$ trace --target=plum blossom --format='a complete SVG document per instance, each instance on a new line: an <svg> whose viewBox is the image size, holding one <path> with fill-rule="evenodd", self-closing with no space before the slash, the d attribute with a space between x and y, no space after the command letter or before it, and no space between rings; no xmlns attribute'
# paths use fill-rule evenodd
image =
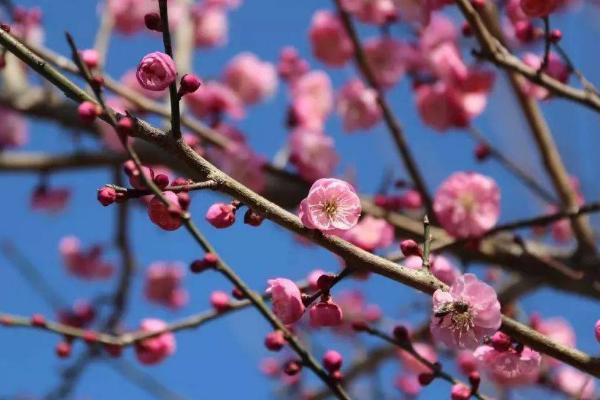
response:
<svg viewBox="0 0 600 400"><path fill-rule="evenodd" d="M28 140L28 131L25 119L19 114L7 108L0 106L0 119L2 123L0 127L0 151L10 148L20 147L26 144Z"/></svg>
<svg viewBox="0 0 600 400"><path fill-rule="evenodd" d="M168 331L156 336L136 342L135 347L136 356L142 364L151 365L158 364L166 358L174 353L176 349L176 343L174 334ZM163 330L168 326L164 321L157 319L145 319L141 322L139 330L143 332L154 332Z"/></svg>
<svg viewBox="0 0 600 400"><path fill-rule="evenodd" d="M131 35L144 29L144 16L148 13L157 11L157 7L152 7L152 3L144 0L108 0L106 4L107 9L114 22L115 30L126 35Z"/></svg>
<svg viewBox="0 0 600 400"><path fill-rule="evenodd" d="M547 74L551 77L563 83L567 83L571 73L569 66L564 62L560 56L553 52L550 52L548 59L548 63L543 72ZM524 80L522 84L522 90L528 95L540 100L547 99L551 94L546 88L534 84L528 80ZM527 65L537 70L542 67L543 58L533 53L526 53L523 57L523 62Z"/></svg>
<svg viewBox="0 0 600 400"><path fill-rule="evenodd" d="M229 63L225 69L223 80L238 96L247 105L253 104L263 100L273 94L277 86L277 75L274 66L270 63L261 61L257 56L249 52L245 52L238 55L233 59Z"/></svg>
<svg viewBox="0 0 600 400"><path fill-rule="evenodd" d="M399 350L398 355L405 369L410 372L418 375L418 374L431 372L431 369L415 358L411 353L404 350ZM414 351L429 362L434 363L438 361L437 353L431 345L420 342L412 343Z"/></svg>
<svg viewBox="0 0 600 400"><path fill-rule="evenodd" d="M409 45L392 38L381 38L377 37L366 40L364 44L364 49L366 58L375 76L377 83L383 88L387 89L393 87L405 75L406 69L406 53L411 51Z"/></svg>
<svg viewBox="0 0 600 400"><path fill-rule="evenodd" d="M326 300L321 300L312 306L309 311L311 327L334 327L342 324L343 316L343 312L340 306L334 302L330 298Z"/></svg>
<svg viewBox="0 0 600 400"><path fill-rule="evenodd" d="M152 222L164 230L171 231L178 229L182 224L181 218L177 213L181 211L181 208L178 196L173 192L167 191L163 193L163 197L168 201L169 206L165 205L162 200L162 199L157 196L152 197L147 207L148 216Z"/></svg>
<svg viewBox="0 0 600 400"><path fill-rule="evenodd" d="M531 326L536 330L549 338L556 343L560 344L567 347L574 348L576 345L576 334L573 328L569 322L561 317L547 318L545 319L536 314L531 316ZM555 366L560 365L559 361L543 354L543 361L544 365Z"/></svg>
<svg viewBox="0 0 600 400"><path fill-rule="evenodd" d="M318 229L325 233L333 234L348 230L355 226L362 211L359 197L353 187L348 183L344 181L332 178L324 178L316 181L311 187L307 196L300 204L299 216L305 227L312 229Z"/></svg>
<svg viewBox="0 0 600 400"><path fill-rule="evenodd" d="M362 80L356 78L347 82L340 90L337 101L337 112L342 117L344 130L347 132L353 132L359 130L367 130L373 127L381 120L382 112L377 100L377 92L373 89L366 86Z"/></svg>
<svg viewBox="0 0 600 400"><path fill-rule="evenodd" d="M457 237L476 237L484 233L495 225L499 217L500 207L500 191L495 181L491 178L472 172L456 172L443 182L435 196L433 208L442 227L451 235Z"/></svg>
<svg viewBox="0 0 600 400"><path fill-rule="evenodd" d="M296 166L301 177L310 182L331 175L339 162L339 158L335 150L333 137L324 134L301 128L296 128L289 137L290 162Z"/></svg>
<svg viewBox="0 0 600 400"><path fill-rule="evenodd" d="M201 48L206 48L224 45L227 41L228 37L228 23L227 16L223 8L203 4L199 4L193 8L191 13L194 26L194 36L195 46Z"/></svg>
<svg viewBox="0 0 600 400"><path fill-rule="evenodd" d="M114 265L102 259L102 249L98 246L94 246L87 250L82 250L80 240L74 236L68 236L61 239L59 246L59 251L68 272L75 277L86 280L104 280L110 278L114 271Z"/></svg>
<svg viewBox="0 0 600 400"><path fill-rule="evenodd" d="M299 288L293 281L284 278L268 279L268 284L267 293L271 294L272 300L272 308L275 315L285 324L292 324L299 320L302 316L305 308L302 300L302 296Z"/></svg>
<svg viewBox="0 0 600 400"><path fill-rule="evenodd" d="M317 10L313 16L309 33L309 37L313 53L316 58L329 66L336 67L341 67L353 56L353 45L339 17L330 11L324 10Z"/></svg>
<svg viewBox="0 0 600 400"><path fill-rule="evenodd" d="M558 8L560 4L560 0L520 0L520 4L521 8L526 15L532 18L543 17L547 16Z"/></svg>
<svg viewBox="0 0 600 400"><path fill-rule="evenodd" d="M277 67L277 71L280 77L285 81L292 84L300 77L309 71L310 67L307 61L301 58L297 50L294 47L288 46L281 49L279 60Z"/></svg>
<svg viewBox="0 0 600 400"><path fill-rule="evenodd" d="M394 231L393 226L383 219L376 218L369 215L366 215L356 226L349 230L344 232L341 236L342 238L359 247L368 251L372 251L378 248L384 248L390 246L394 239Z"/></svg>
<svg viewBox="0 0 600 400"><path fill-rule="evenodd" d="M456 267L449 259L441 255L430 255L430 266L432 274L441 281L451 286L460 275L460 271ZM408 268L418 270L422 268L423 264L422 258L418 256L412 255L405 258L403 265Z"/></svg>
<svg viewBox="0 0 600 400"><path fill-rule="evenodd" d="M453 349L474 349L481 344L485 336L493 335L499 328L501 324L500 304L493 288L480 280L474 275L469 273L457 278L448 292L438 289L433 293L433 315L431 320L430 329L433 337Z"/></svg>
<svg viewBox="0 0 600 400"><path fill-rule="evenodd" d="M51 188L45 185L40 185L33 190L30 203L32 210L43 211L50 213L56 213L62 211L68 205L71 195L70 189L66 188Z"/></svg>
<svg viewBox="0 0 600 400"><path fill-rule="evenodd" d="M177 74L175 63L169 55L161 52L153 52L143 57L138 66L136 76L139 83L144 89L154 91L162 91L175 81Z"/></svg>
<svg viewBox="0 0 600 400"><path fill-rule="evenodd" d="M494 382L501 385L507 385L511 386L524 385L535 383L540 373L541 355L535 351L527 347L520 351L510 348L506 351L497 351L492 346L484 345L477 348L473 354L477 361L480 369Z"/></svg>
<svg viewBox="0 0 600 400"><path fill-rule="evenodd" d="M582 400L591 400L595 398L595 379L589 375L585 374L574 368L567 366L562 366L553 377L553 380L556 386L570 397Z"/></svg>
<svg viewBox="0 0 600 400"><path fill-rule="evenodd" d="M245 114L242 102L236 93L227 86L217 81L208 81L198 90L184 97L185 102L189 107L191 112L200 118L205 118L218 116L225 113L235 119L239 119L243 118Z"/></svg>
<svg viewBox="0 0 600 400"><path fill-rule="evenodd" d="M381 25L393 21L395 18L397 13L395 5L393 0L342 0L341 3L345 10L351 13L358 18L361 22L377 25Z"/></svg>
<svg viewBox="0 0 600 400"><path fill-rule="evenodd" d="M333 108L333 96L331 80L325 72L321 71L312 71L303 75L293 82L291 88L292 106L292 110L294 117L295 125L316 131L321 131L325 120Z"/></svg>
<svg viewBox="0 0 600 400"><path fill-rule="evenodd" d="M181 287L182 279L184 275L184 269L181 263L158 261L151 264L146 271L144 292L147 299L152 302L175 309L181 308L187 303L189 296L187 291Z"/></svg>

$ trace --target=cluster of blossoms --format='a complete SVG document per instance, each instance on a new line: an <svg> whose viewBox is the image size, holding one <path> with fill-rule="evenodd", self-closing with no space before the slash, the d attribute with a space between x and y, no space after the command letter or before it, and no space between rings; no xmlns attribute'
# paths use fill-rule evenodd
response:
<svg viewBox="0 0 600 400"><path fill-rule="evenodd" d="M107 261L102 258L102 247L98 246L91 247L87 251L81 248L81 243L79 239L73 236L68 236L61 240L59 246L59 251L65 265L69 273L78 278L88 280L100 280L107 279L111 277L115 269L112 263Z"/></svg>

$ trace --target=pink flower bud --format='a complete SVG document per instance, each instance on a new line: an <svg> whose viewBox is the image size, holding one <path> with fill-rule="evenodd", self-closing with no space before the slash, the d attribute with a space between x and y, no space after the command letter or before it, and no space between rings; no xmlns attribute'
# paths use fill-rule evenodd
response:
<svg viewBox="0 0 600 400"><path fill-rule="evenodd" d="M165 174L157 174L154 178L153 180L157 187L161 188L162 189L166 188L169 184L169 177ZM179 197L178 195L178 200L180 200Z"/></svg>
<svg viewBox="0 0 600 400"><path fill-rule="evenodd" d="M600 320L597 320L595 324L595 336L598 342L600 342Z"/></svg>
<svg viewBox="0 0 600 400"><path fill-rule="evenodd" d="M135 122L132 118L128 117L123 117L117 122L116 127L117 132L121 134L121 135L130 136L133 132L135 126Z"/></svg>
<svg viewBox="0 0 600 400"><path fill-rule="evenodd" d="M512 342L511 338L507 335L502 332L496 332L491 338L491 346L498 352L503 352L507 351L511 348Z"/></svg>
<svg viewBox="0 0 600 400"><path fill-rule="evenodd" d="M80 55L82 60L89 70L90 69L95 69L99 64L99 56L97 51L93 49L87 49L82 51L81 51Z"/></svg>
<svg viewBox="0 0 600 400"><path fill-rule="evenodd" d="M229 227L234 224L235 220L235 209L232 205L223 203L215 203L209 207L205 217L208 222L212 225L217 228L225 228Z"/></svg>
<svg viewBox="0 0 600 400"><path fill-rule="evenodd" d="M107 206L110 205L115 202L116 198L117 198L117 194L114 188L106 186L98 190L98 192L97 196L98 200L103 206Z"/></svg>
<svg viewBox="0 0 600 400"><path fill-rule="evenodd" d="M323 358L323 366L331 373L340 369L342 365L343 361L342 355L338 352L333 350L328 350L325 354Z"/></svg>
<svg viewBox="0 0 600 400"><path fill-rule="evenodd" d="M211 293L210 302L213 308L218 312L223 312L228 310L231 306L229 295L225 292L221 291L215 291Z"/></svg>
<svg viewBox="0 0 600 400"><path fill-rule="evenodd" d="M452 386L451 393L451 400L468 400L471 396L471 389L462 384L456 384Z"/></svg>
<svg viewBox="0 0 600 400"><path fill-rule="evenodd" d="M342 315L343 317L342 309L335 303L330 300L328 301L321 301L312 306L310 310L310 321L312 326L317 327L331 327L340 325L342 322Z"/></svg>
<svg viewBox="0 0 600 400"><path fill-rule="evenodd" d="M154 223L164 230L171 231L178 229L182 224L181 218L177 215L174 215L173 210L177 211L181 211L178 201L177 195L174 192L168 191L163 193L164 197L169 201L170 206L165 205L158 196L154 196L148 204L148 214L152 222Z"/></svg>
<svg viewBox="0 0 600 400"><path fill-rule="evenodd" d="M264 219L264 217L250 209L248 209L244 215L244 223L251 226L257 227L261 225Z"/></svg>
<svg viewBox="0 0 600 400"><path fill-rule="evenodd" d="M129 179L131 186L137 189L146 189L146 184L145 186L144 181L141 176L141 173L143 173L147 180L153 180L154 176L154 172L151 168L143 166L141 168L141 172L134 166L132 170L128 173ZM131 165L128 164L127 168Z"/></svg>
<svg viewBox="0 0 600 400"><path fill-rule="evenodd" d="M274 279L268 280L268 286L267 293L270 293L272 298L272 308L275 315L285 324L292 324L299 320L302 316L305 308L302 299L301 291L293 281L283 278Z"/></svg>
<svg viewBox="0 0 600 400"><path fill-rule="evenodd" d="M282 331L277 330L269 333L265 338L265 344L266 348L272 351L278 351L282 349L286 342Z"/></svg>
<svg viewBox="0 0 600 400"><path fill-rule="evenodd" d="M175 81L177 73L175 64L172 58L167 54L160 52L155 52L147 55L143 58L138 66L136 74L137 79L140 85L145 89L153 91L162 91Z"/></svg>
<svg viewBox="0 0 600 400"><path fill-rule="evenodd" d="M195 92L202 85L202 81L196 76L192 74L185 74L181 79L180 83L180 87L178 95L181 97L187 94Z"/></svg>
<svg viewBox="0 0 600 400"><path fill-rule="evenodd" d="M101 113L97 104L89 101L83 101L78 107L78 114L80 119L85 123L91 124Z"/></svg>
<svg viewBox="0 0 600 400"><path fill-rule="evenodd" d="M419 246L414 240L410 239L409 240L405 240L400 243L400 247L402 252L405 257L414 256L421 256L422 252Z"/></svg>
<svg viewBox="0 0 600 400"><path fill-rule="evenodd" d="M70 356L72 348L71 344L67 342L63 341L64 342L59 342L56 347L56 353L59 358L67 358Z"/></svg>
<svg viewBox="0 0 600 400"><path fill-rule="evenodd" d="M137 342L135 345L135 349L136 355L139 361L144 364L151 365L159 363L175 352L176 348L175 336L170 332L168 331L157 336ZM144 319L140 325L140 331L145 332L152 332L161 331L167 328L167 324L161 320L155 319Z"/></svg>

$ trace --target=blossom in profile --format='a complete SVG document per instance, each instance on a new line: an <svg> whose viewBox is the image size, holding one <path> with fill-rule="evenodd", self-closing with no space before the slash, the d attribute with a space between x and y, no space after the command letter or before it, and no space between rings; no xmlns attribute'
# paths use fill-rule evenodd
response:
<svg viewBox="0 0 600 400"><path fill-rule="evenodd" d="M366 58L375 76L377 83L383 88L390 88L399 82L406 72L406 55L410 50L409 45L395 39L386 37L382 38L377 37L366 40L364 44L364 49Z"/></svg>
<svg viewBox="0 0 600 400"><path fill-rule="evenodd" d="M270 96L275 92L277 85L277 74L274 66L267 62L261 61L256 55L246 52L238 55L232 59L225 69L223 80L238 96L247 105L254 104L263 100Z"/></svg>
<svg viewBox="0 0 600 400"><path fill-rule="evenodd" d="M184 268L180 263L172 262L158 261L151 264L146 270L144 292L147 299L152 302L175 309L183 307L189 299L188 291L181 287L184 274Z"/></svg>
<svg viewBox="0 0 600 400"><path fill-rule="evenodd" d="M199 4L193 8L191 13L194 30L194 42L196 47L201 48L210 48L224 45L228 39L228 31L229 29L227 17L225 10L221 7L210 6L209 4Z"/></svg>
<svg viewBox="0 0 600 400"><path fill-rule="evenodd" d="M285 324L293 324L301 318L304 312L305 308L302 300L302 296L299 288L293 281L283 278L269 279L267 291L271 296L273 313Z"/></svg>
<svg viewBox="0 0 600 400"><path fill-rule="evenodd" d="M308 195L300 204L300 210L299 215L301 220L305 227L312 229L318 229L325 233L338 233L341 231L346 231L354 227L357 223L362 210L360 200L354 188L348 183L339 179L329 178L326 178L317 180L312 186Z"/></svg>
<svg viewBox="0 0 600 400"><path fill-rule="evenodd" d="M382 112L377 100L377 92L373 89L366 86L361 79L354 78L346 83L339 92L336 107L338 113L342 118L344 130L349 133L361 130L367 130L375 126L381 120Z"/></svg>
<svg viewBox="0 0 600 400"><path fill-rule="evenodd" d="M528 385L536 382L539 376L541 361L541 355L537 352L527 347L519 351L511 347L504 351L500 351L489 345L484 345L477 348L473 354L477 361L480 370L484 372L489 379L498 384L508 386Z"/></svg>
<svg viewBox="0 0 600 400"><path fill-rule="evenodd" d="M500 211L500 191L496 183L492 178L473 172L458 172L453 174L442 183L434 198L434 211L442 227L451 235L455 237L476 237L483 234L494 226L498 220Z"/></svg>
<svg viewBox="0 0 600 400"><path fill-rule="evenodd" d="M339 17L330 11L324 10L317 10L313 16L309 32L309 37L313 54L317 59L331 67L340 67L346 64L351 58L353 54L353 45Z"/></svg>
<svg viewBox="0 0 600 400"><path fill-rule="evenodd" d="M474 349L482 343L484 338L493 334L499 329L501 322L500 304L495 291L492 287L481 281L474 275L469 273L458 277L448 292L441 289L436 290L433 295L433 313L430 325L430 330L434 338L452 349Z"/></svg>
<svg viewBox="0 0 600 400"><path fill-rule="evenodd" d="M136 342L135 346L135 350L137 358L142 364L151 365L158 364L166 358L174 353L176 349L176 343L174 334L168 331L156 336ZM160 331L168 327L164 321L157 319L145 319L141 322L139 330L142 332L153 332Z"/></svg>

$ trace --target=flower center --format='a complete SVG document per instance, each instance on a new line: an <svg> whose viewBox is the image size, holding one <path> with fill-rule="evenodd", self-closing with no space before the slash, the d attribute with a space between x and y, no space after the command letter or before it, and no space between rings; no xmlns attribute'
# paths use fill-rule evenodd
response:
<svg viewBox="0 0 600 400"><path fill-rule="evenodd" d="M323 212L330 218L334 217L337 211L338 207L336 202L331 200L330 200L323 203L322 208Z"/></svg>
<svg viewBox="0 0 600 400"><path fill-rule="evenodd" d="M467 303L460 301L452 303L450 316L452 323L452 329L459 332L459 335L461 335L474 327L473 316L469 309L469 305Z"/></svg>
<svg viewBox="0 0 600 400"><path fill-rule="evenodd" d="M475 198L473 194L469 192L464 192L466 193L461 194L459 200L460 203L467 212L471 212L474 208L476 204Z"/></svg>

